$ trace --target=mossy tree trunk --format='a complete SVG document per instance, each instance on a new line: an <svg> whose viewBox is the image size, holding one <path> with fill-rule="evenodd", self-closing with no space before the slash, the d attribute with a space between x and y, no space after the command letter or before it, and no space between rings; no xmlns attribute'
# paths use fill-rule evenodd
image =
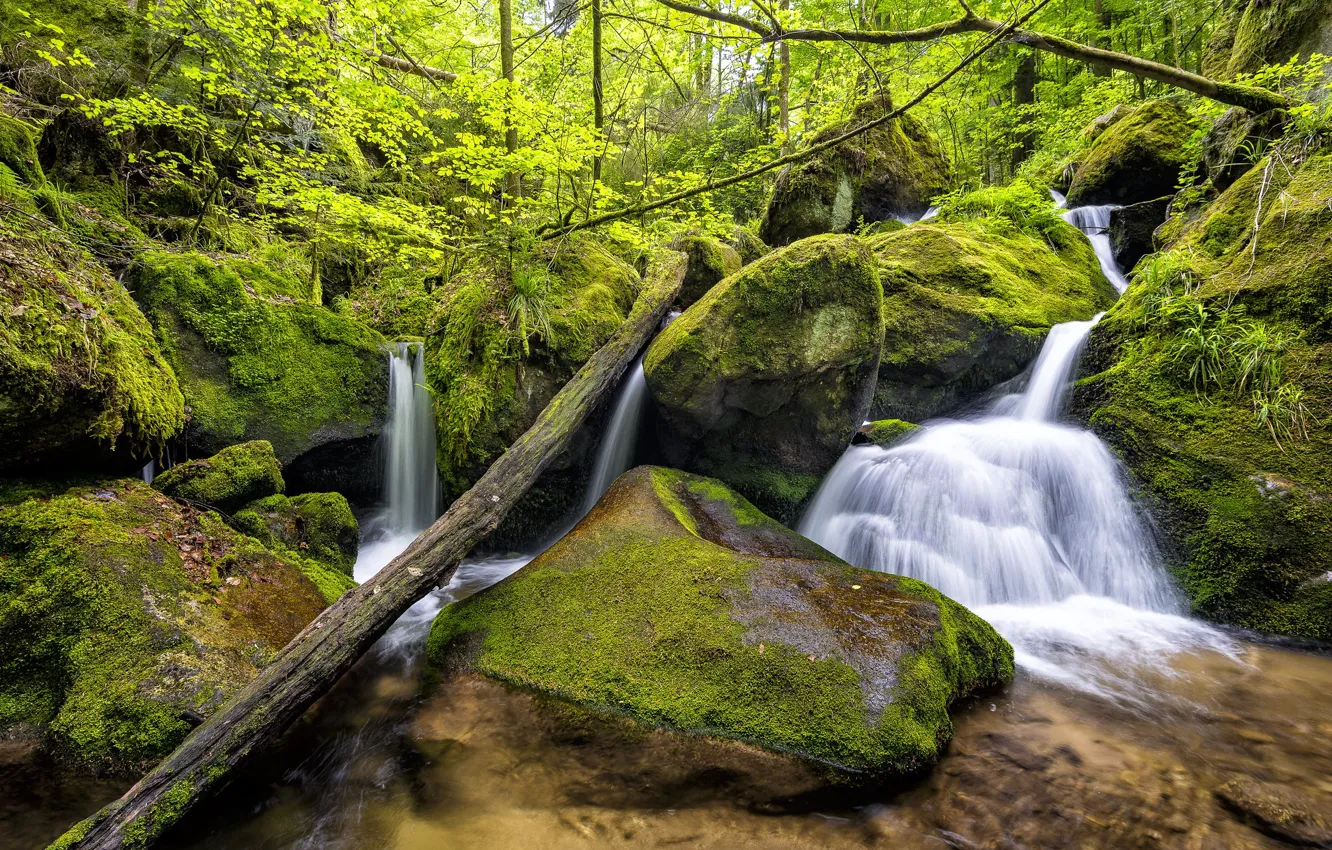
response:
<svg viewBox="0 0 1332 850"><path fill-rule="evenodd" d="M403 552L369 581L345 595L296 636L254 680L196 729L179 747L119 799L70 829L54 847L105 850L147 847L253 754L266 749L349 669L412 604L449 579L461 559L492 531L566 445L596 406L612 394L624 372L653 335L684 282L685 255L667 251L655 259L629 318L544 409L533 426L491 466L484 476Z"/></svg>

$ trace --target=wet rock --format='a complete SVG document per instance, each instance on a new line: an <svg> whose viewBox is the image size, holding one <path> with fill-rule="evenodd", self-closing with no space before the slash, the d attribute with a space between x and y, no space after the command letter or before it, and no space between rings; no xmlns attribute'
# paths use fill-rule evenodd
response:
<svg viewBox="0 0 1332 850"><path fill-rule="evenodd" d="M279 546L300 552L341 572L348 577L352 575L359 548L359 525L345 497L338 493L307 493L291 497L275 494L249 503L230 519L233 526L271 546Z"/></svg>
<svg viewBox="0 0 1332 850"><path fill-rule="evenodd" d="M871 444L886 448L893 446L906 440L921 427L916 424L895 419L886 419L867 423L858 430L852 441L855 445Z"/></svg>
<svg viewBox="0 0 1332 850"><path fill-rule="evenodd" d="M904 577L853 568L770 519L716 481L659 468L640 467L620 477L589 516L543 555L499 584L442 610L432 629L427 655L436 670L469 670L600 711L620 713L646 724L746 741L864 776L885 777L909 773L933 765L952 732L947 706L962 695L1009 680L1012 674L1011 648L986 623L924 584Z"/></svg>
<svg viewBox="0 0 1332 850"><path fill-rule="evenodd" d="M721 282L659 334L644 358L646 380L662 420L661 435L666 459L678 467L720 478L780 520L791 521L865 420L882 342L882 292L873 256L864 242L849 236L814 237L771 253Z"/></svg>
<svg viewBox="0 0 1332 850"><path fill-rule="evenodd" d="M1039 754L1013 736L1001 733L990 733L986 735L985 742L990 752L1024 770L1036 772L1045 770L1053 764L1054 759L1047 755Z"/></svg>
<svg viewBox="0 0 1332 850"><path fill-rule="evenodd" d="M1107 232L1111 243L1114 259L1126 275L1131 272L1141 258L1155 251L1154 233L1159 226L1166 221L1170 198L1161 198L1111 210L1110 222Z"/></svg>
<svg viewBox="0 0 1332 850"><path fill-rule="evenodd" d="M1168 101L1159 100L1144 103L1102 132L1083 156L1067 195L1068 208L1097 204L1131 204L1172 196L1187 154L1186 149L1194 130L1193 120L1184 110Z"/></svg>
<svg viewBox="0 0 1332 850"><path fill-rule="evenodd" d="M163 472L154 479L153 486L167 495L199 503L230 514L249 502L283 492L285 488L281 467L270 443L260 440L227 447L211 457L181 463Z"/></svg>
<svg viewBox="0 0 1332 850"><path fill-rule="evenodd" d="M733 247L711 236L694 235L679 238L672 243L672 249L681 251L687 255L687 266L684 279L678 300L681 307L687 307L693 304L722 279L740 270L743 263L740 253Z"/></svg>
<svg viewBox="0 0 1332 850"><path fill-rule="evenodd" d="M1243 821L1254 828L1276 839L1297 845L1321 848L1332 848L1332 823L1325 813L1332 810L1332 800L1314 800L1282 786L1246 778L1233 780L1217 789L1216 794L1223 804Z"/></svg>

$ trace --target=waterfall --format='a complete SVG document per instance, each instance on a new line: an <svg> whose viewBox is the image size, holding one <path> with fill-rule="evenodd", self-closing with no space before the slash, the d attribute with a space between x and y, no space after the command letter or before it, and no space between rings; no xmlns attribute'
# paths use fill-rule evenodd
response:
<svg viewBox="0 0 1332 850"><path fill-rule="evenodd" d="M154 460L150 459L141 469L141 474L142 480L146 483L151 484L155 477L156 473L156 465Z"/></svg>
<svg viewBox="0 0 1332 850"><path fill-rule="evenodd" d="M629 469L633 459L642 417L648 401L648 395L642 357L640 356L618 392L611 417L599 448L584 500L583 515L589 512L618 476Z"/></svg>
<svg viewBox="0 0 1332 850"><path fill-rule="evenodd" d="M1097 319L1054 326L1047 338L1023 395L999 400L987 414L972 420L931 422L906 441L891 448L851 446L825 479L799 526L800 532L857 566L916 577L975 610L1011 642L1024 669L1084 690L1128 702L1143 699L1142 672L1168 676L1171 655L1197 647L1230 652L1228 639L1206 626L1181 616L1182 609L1159 561L1154 543L1127 496L1116 459L1093 433L1055 421L1081 348Z"/></svg>
<svg viewBox="0 0 1332 850"><path fill-rule="evenodd" d="M1049 193L1057 209L1064 209L1067 203L1066 198L1063 194L1054 189L1049 189Z"/></svg>
<svg viewBox="0 0 1332 850"><path fill-rule="evenodd" d="M1114 259L1108 231L1112 211L1119 207L1111 205L1077 207L1063 212L1063 218L1084 232L1091 242L1102 271L1119 293L1124 293L1129 283Z"/></svg>

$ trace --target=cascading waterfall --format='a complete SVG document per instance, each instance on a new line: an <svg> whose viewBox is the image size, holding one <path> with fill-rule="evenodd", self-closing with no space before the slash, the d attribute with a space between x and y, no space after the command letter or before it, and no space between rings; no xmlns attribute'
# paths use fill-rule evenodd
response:
<svg viewBox="0 0 1332 850"><path fill-rule="evenodd" d="M974 420L933 422L895 448L850 447L824 481L799 526L799 531L857 566L910 576L927 582L985 617L1014 645L1019 664L1030 672L1127 703L1149 698L1144 676L1172 674L1168 662L1176 652L1200 649L1234 653L1229 640L1211 628L1181 616L1180 604L1159 562L1155 546L1127 496L1115 458L1093 433L1055 421L1079 354L1096 319L1053 327L1023 395L1001 398L987 414Z"/></svg>
<svg viewBox="0 0 1332 850"><path fill-rule="evenodd" d="M610 486L632 463L641 422L648 399L648 394L642 359L640 355L618 392L612 414L601 443L589 481L582 510L584 515L591 510Z"/></svg>
<svg viewBox="0 0 1332 850"><path fill-rule="evenodd" d="M1063 214L1064 219L1084 232L1091 242L1102 271L1119 293L1124 293L1129 283L1115 261L1108 233L1111 213L1118 207L1111 205L1101 206L1087 206L1066 210Z"/></svg>

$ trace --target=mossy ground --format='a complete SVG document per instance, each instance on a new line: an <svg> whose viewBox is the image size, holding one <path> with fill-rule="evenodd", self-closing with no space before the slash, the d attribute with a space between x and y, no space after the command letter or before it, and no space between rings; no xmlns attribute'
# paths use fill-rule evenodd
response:
<svg viewBox="0 0 1332 850"><path fill-rule="evenodd" d="M129 282L180 380L190 411L189 442L207 455L243 440L267 439L284 462L320 444L376 433L386 416L387 370L383 337L352 318L324 309L310 283L251 257L155 251L141 253L129 271Z"/></svg>
<svg viewBox="0 0 1332 850"><path fill-rule="evenodd" d="M644 723L745 740L841 768L880 776L912 772L933 763L952 733L946 706L959 696L1012 678L1012 649L981 620L917 581L851 567L768 518L720 483L659 468L642 467L623 476L588 518L550 551L505 581L441 612L432 630L427 654L437 667L463 666L515 685L551 694L596 709L626 714ZM787 607L773 601L773 594L788 594ZM804 596L793 602L788 591L798 586Z"/></svg>
<svg viewBox="0 0 1332 850"><path fill-rule="evenodd" d="M1332 535L1331 452L1332 363L1332 211L1332 156L1318 155L1263 186L1263 175L1285 172L1258 164L1197 217L1173 229L1171 257L1191 268L1198 283L1193 300L1213 311L1224 310L1289 337L1283 373L1303 390L1309 437L1279 440L1255 416L1251 391L1195 386L1177 334L1153 315L1154 282L1141 276L1092 334L1087 359L1095 374L1080 383L1075 400L1094 428L1120 451L1144 495L1155 506L1174 567L1198 614L1261 631L1332 640ZM1260 194L1266 198L1261 213L1256 208Z"/></svg>
<svg viewBox="0 0 1332 850"><path fill-rule="evenodd" d="M137 480L123 480L70 488L10 484L0 494L0 639L8 649L0 660L0 729L7 735L39 735L51 750L71 762L100 771L137 771L169 752L193 727L247 681L325 605L325 599L294 565L227 527L218 515L179 504Z"/></svg>

